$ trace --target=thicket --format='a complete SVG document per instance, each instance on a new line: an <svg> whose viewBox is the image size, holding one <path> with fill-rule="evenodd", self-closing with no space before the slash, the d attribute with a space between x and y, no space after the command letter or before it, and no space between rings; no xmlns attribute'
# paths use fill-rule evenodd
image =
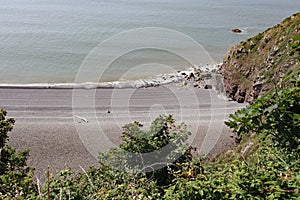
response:
<svg viewBox="0 0 300 200"><path fill-rule="evenodd" d="M48 175L46 183L41 187L33 182L33 169L26 166L27 151L17 153L14 148L7 146L8 133L12 128L14 119L5 119L6 111L0 110L0 141L1 157L0 163L1 167L0 174L0 199L173 199L299 199L300 179L300 89L299 85L300 77L292 79L292 87L285 89L279 89L258 99L252 104L230 115L230 119L226 124L242 139L241 143L228 152L221 154L213 160L204 162L201 158L193 158L191 153L192 149L184 146L184 142L189 134L184 123L177 125L171 116L159 116L152 124L149 130L143 130L141 124L137 122L125 125L123 133L123 142L120 147L99 155L99 166L91 168L84 173L80 174L74 172L68 168L55 175ZM145 153L156 152L153 157L163 163L162 167L152 171L147 168ZM170 146L170 152L164 160L159 159L161 147ZM173 143L183 148L174 148ZM119 166L119 168L112 168L112 166Z"/></svg>
<svg viewBox="0 0 300 200"><path fill-rule="evenodd" d="M176 199L299 199L300 179L300 149L299 145L300 141L300 98L299 77L292 80L293 87L286 89L279 89L258 99L251 105L239 110L235 113L230 115L230 119L226 124L236 132L238 137L242 137L243 139L241 144L230 152L221 155L213 161L203 165L204 172L197 174L192 177L196 180L191 180L184 178L178 178L175 185L168 189L165 197ZM198 168L197 164L194 168Z"/></svg>

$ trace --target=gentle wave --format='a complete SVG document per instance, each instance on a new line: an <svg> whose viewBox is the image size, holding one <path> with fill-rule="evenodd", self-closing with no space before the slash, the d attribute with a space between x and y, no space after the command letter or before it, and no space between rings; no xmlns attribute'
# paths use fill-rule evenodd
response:
<svg viewBox="0 0 300 200"><path fill-rule="evenodd" d="M135 80L117 81L96 83L92 82L79 83L73 82L75 83L43 83L21 84L0 84L0 88L31 89L85 89L108 88L135 88L152 87L156 87L162 85L173 83L177 83L183 80L187 76L194 72L195 69L199 69L204 72L209 72L217 69L220 64L215 65L207 65L199 67L195 67L184 71L179 71L175 73L165 74L161 74L156 76L143 79Z"/></svg>

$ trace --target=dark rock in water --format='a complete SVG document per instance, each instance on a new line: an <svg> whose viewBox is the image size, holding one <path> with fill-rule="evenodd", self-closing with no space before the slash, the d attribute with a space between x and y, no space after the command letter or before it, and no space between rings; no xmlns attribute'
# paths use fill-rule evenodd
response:
<svg viewBox="0 0 300 200"><path fill-rule="evenodd" d="M237 28L235 28L231 30L233 31L231 32L237 33L241 33L243 31Z"/></svg>

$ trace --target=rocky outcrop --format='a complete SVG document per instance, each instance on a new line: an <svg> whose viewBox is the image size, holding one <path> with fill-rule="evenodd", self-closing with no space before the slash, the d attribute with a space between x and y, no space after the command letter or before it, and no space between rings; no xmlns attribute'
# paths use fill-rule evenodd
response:
<svg viewBox="0 0 300 200"><path fill-rule="evenodd" d="M224 91L222 79L222 75L220 71L220 64L212 65L193 67L192 71L179 72L183 77L182 82L182 86L201 88L210 90L211 89L215 91L220 97L224 97Z"/></svg>
<svg viewBox="0 0 300 200"><path fill-rule="evenodd" d="M228 54L224 59L221 69L226 95L230 98L241 103L246 102L251 102L262 94L267 91L273 90L275 86L285 87L283 86L288 83L284 82L291 76L299 73L300 49L300 12L286 19L281 23L237 45L231 48Z"/></svg>
<svg viewBox="0 0 300 200"><path fill-rule="evenodd" d="M235 28L231 30L233 31L231 32L237 33L241 33L243 31L237 28Z"/></svg>

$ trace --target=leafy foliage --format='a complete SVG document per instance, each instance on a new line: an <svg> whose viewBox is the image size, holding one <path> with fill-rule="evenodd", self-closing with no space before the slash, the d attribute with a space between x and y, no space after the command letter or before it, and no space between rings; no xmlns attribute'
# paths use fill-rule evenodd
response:
<svg viewBox="0 0 300 200"><path fill-rule="evenodd" d="M213 161L202 165L203 172L198 170L198 174L193 173L194 180L183 177L176 178L176 184L167 190L165 196L166 199L299 199L300 179L300 153L299 149L300 133L300 98L299 77L292 80L294 85L292 88L276 91L256 100L256 102L230 115L230 121L225 123L234 130L238 136L243 136L244 140L237 148L232 150L229 155L225 154L221 155ZM201 165L197 165L185 170L187 171L193 170ZM250 153L244 153L247 148Z"/></svg>
<svg viewBox="0 0 300 200"><path fill-rule="evenodd" d="M231 120L225 124L231 128L239 135L243 134L256 133L261 133L267 136L271 136L275 146L279 145L288 150L299 150L300 138L300 89L298 86L298 80L294 82L294 87L288 89L284 89L268 94L261 98L257 99L255 103L252 105L237 111L236 113L230 115Z"/></svg>
<svg viewBox="0 0 300 200"><path fill-rule="evenodd" d="M190 133L186 130L187 126L183 123L175 126L175 121L171 115L166 116L160 115L151 124L149 131L142 131L141 129L142 125L137 122L131 123L124 126L122 135L123 143L121 144L119 149L112 149L107 153L100 153L100 162L105 165L108 166L118 167L119 170L135 173L145 173L147 178L155 180L159 186L165 186L172 183L173 176L171 171L179 167L177 162L185 162L192 156L186 151L187 149L184 143Z"/></svg>
<svg viewBox="0 0 300 200"><path fill-rule="evenodd" d="M8 133L13 129L14 119L10 118L6 119L7 112L1 109L0 112L0 199L4 199L14 197L22 199L23 198L30 198L35 196L36 186L33 182L33 168L26 165L27 158L29 154L28 150L18 152L12 147L6 144L9 138Z"/></svg>

